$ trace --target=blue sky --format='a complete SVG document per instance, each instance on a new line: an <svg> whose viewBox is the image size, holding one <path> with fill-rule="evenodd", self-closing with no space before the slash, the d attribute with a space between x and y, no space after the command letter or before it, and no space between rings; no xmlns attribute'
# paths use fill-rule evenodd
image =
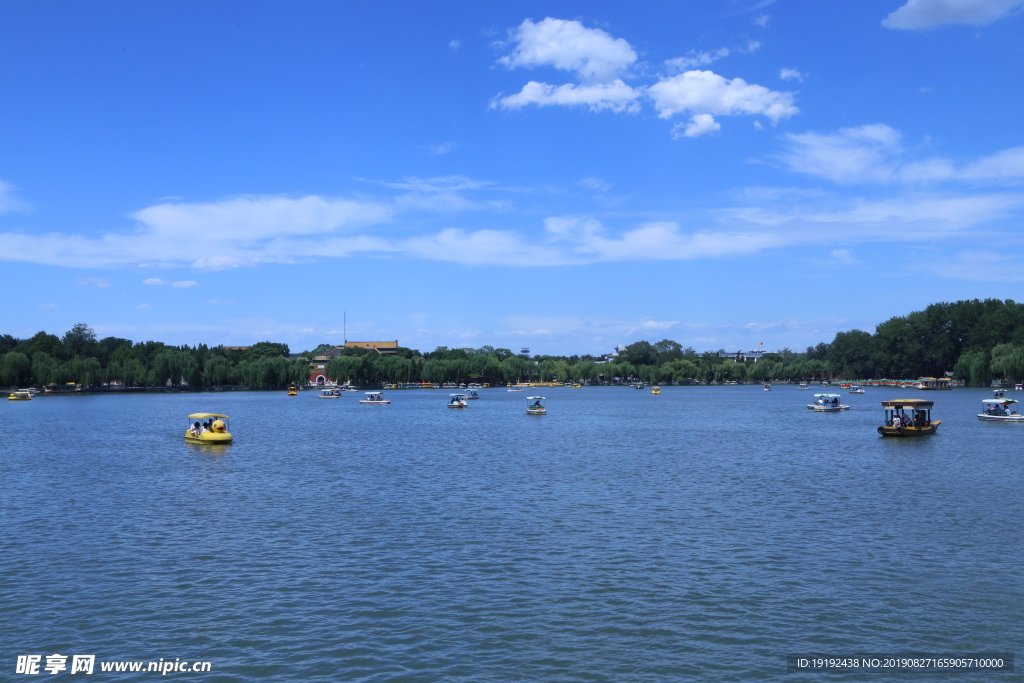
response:
<svg viewBox="0 0 1024 683"><path fill-rule="evenodd" d="M41 329L60 333L82 320L104 335L174 343L245 344L266 339L287 342L295 351L340 340L346 310L349 339L397 339L406 346L529 346L537 353L596 353L639 339L671 338L700 349L804 346L940 301L977 297L1022 298L1024 186L1024 0L896 0L844 3L734 2L391 3L8 3L0 7L0 263L8 293L0 302L0 331L25 337Z"/></svg>

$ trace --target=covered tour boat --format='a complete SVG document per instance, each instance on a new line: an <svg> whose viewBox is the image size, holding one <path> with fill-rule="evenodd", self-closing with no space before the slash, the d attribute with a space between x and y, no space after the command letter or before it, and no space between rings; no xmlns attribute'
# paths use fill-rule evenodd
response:
<svg viewBox="0 0 1024 683"><path fill-rule="evenodd" d="M814 403L807 405L807 408L819 412L838 412L844 410L848 410L849 406L840 403L840 395L831 393L820 393L814 395L815 399Z"/></svg>
<svg viewBox="0 0 1024 683"><path fill-rule="evenodd" d="M290 385L287 389L287 395L290 396L297 396L298 394L298 387L295 385Z"/></svg>
<svg viewBox="0 0 1024 683"><path fill-rule="evenodd" d="M14 401L26 401L31 400L33 396L31 392L23 390L17 390L10 393L7 400Z"/></svg>
<svg viewBox="0 0 1024 683"><path fill-rule="evenodd" d="M466 390L466 396L467 400L475 400L480 398L478 391L474 387Z"/></svg>
<svg viewBox="0 0 1024 683"><path fill-rule="evenodd" d="M466 396L465 394L450 394L450 399L447 405L448 408L463 408L467 407Z"/></svg>
<svg viewBox="0 0 1024 683"><path fill-rule="evenodd" d="M660 386L654 386L652 389L651 393L654 395L660 395L661 391Z"/></svg>
<svg viewBox="0 0 1024 683"><path fill-rule="evenodd" d="M860 385L850 385L850 394L866 394L865 389Z"/></svg>
<svg viewBox="0 0 1024 683"><path fill-rule="evenodd" d="M763 386L763 391L771 391L771 386L769 383L765 383Z"/></svg>
<svg viewBox="0 0 1024 683"><path fill-rule="evenodd" d="M1004 391L997 391L997 397L990 399L982 399L983 411L977 415L979 419L985 421L1012 422L1024 422L1024 415L1020 415L1017 411L1018 400L1006 398Z"/></svg>
<svg viewBox="0 0 1024 683"><path fill-rule="evenodd" d="M195 413L188 416L189 422L189 427L185 434L186 442L210 445L225 445L232 442L233 436L228 430L228 416L219 414L203 413Z"/></svg>
<svg viewBox="0 0 1024 683"><path fill-rule="evenodd" d="M941 421L932 421L930 412L934 404L932 401L909 399L896 399L882 402L885 415L885 423L877 429L878 433L883 436L913 436L930 435L936 433Z"/></svg>
<svg viewBox="0 0 1024 683"><path fill-rule="evenodd" d="M340 399L341 395L340 391L336 389L334 390L330 390L324 389L318 396L318 398L325 399Z"/></svg>
<svg viewBox="0 0 1024 683"><path fill-rule="evenodd" d="M805 383L800 383L798 387L798 389L803 390L809 390L809 385Z"/></svg>
<svg viewBox="0 0 1024 683"><path fill-rule="evenodd" d="M389 405L391 400L384 398L381 392L369 391L371 392L365 392L365 398L359 401L360 404L375 405Z"/></svg>
<svg viewBox="0 0 1024 683"><path fill-rule="evenodd" d="M535 396L533 397L528 397L527 402L527 414L534 415L542 415L546 414L546 408L544 404L545 398L541 396Z"/></svg>
<svg viewBox="0 0 1024 683"><path fill-rule="evenodd" d="M920 390L952 390L952 385L950 379L946 378L920 377L917 382L916 388Z"/></svg>

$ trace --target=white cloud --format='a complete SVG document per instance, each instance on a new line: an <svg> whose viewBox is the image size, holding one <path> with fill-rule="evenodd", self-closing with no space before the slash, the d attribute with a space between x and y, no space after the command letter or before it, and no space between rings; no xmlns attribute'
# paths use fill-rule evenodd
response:
<svg viewBox="0 0 1024 683"><path fill-rule="evenodd" d="M692 50L684 56L666 60L665 64L669 67L670 73L677 73L693 69L695 67L707 66L720 59L726 57L730 54L730 50L724 47L713 51L696 51Z"/></svg>
<svg viewBox="0 0 1024 683"><path fill-rule="evenodd" d="M982 282L1019 282L1024 280L1024 268L1018 256L1005 253L972 250L961 252L948 259L933 259L927 265L932 274L943 277ZM1007 292L1006 297L1011 298L1011 293Z"/></svg>
<svg viewBox="0 0 1024 683"><path fill-rule="evenodd" d="M1002 181L1012 181L1024 178L1024 146L1002 150L995 154L981 159L963 168L960 174L964 179L972 179Z"/></svg>
<svg viewBox="0 0 1024 683"><path fill-rule="evenodd" d="M296 198L259 196L261 197L242 197L204 204L170 203L150 206L135 213L131 216L152 230L155 235L181 241L194 240L194 247L198 247L211 238L249 241L284 235L318 234L366 226L385 221L391 217L393 209L376 203L308 196Z"/></svg>
<svg viewBox="0 0 1024 683"><path fill-rule="evenodd" d="M882 25L889 28L911 30L927 29L946 24L961 24L978 26L992 23L1024 5L1024 0L908 0L905 4L890 14L882 21Z"/></svg>
<svg viewBox="0 0 1024 683"><path fill-rule="evenodd" d="M607 182L600 178L594 177L588 177L580 180L578 184L584 188L599 192L608 192L612 186Z"/></svg>
<svg viewBox="0 0 1024 683"><path fill-rule="evenodd" d="M806 77L806 75L795 69L789 68L782 68L779 73L780 80L796 80L803 82Z"/></svg>
<svg viewBox="0 0 1024 683"><path fill-rule="evenodd" d="M757 16L753 17L752 21L757 25L763 28L767 27L770 19L770 15L766 14L762 14Z"/></svg>
<svg viewBox="0 0 1024 683"><path fill-rule="evenodd" d="M580 21L556 19L549 17L535 23L527 18L509 37L516 46L511 53L497 60L508 68L548 66L563 70L572 71L584 82L607 82L615 79L637 60L637 54L626 40L612 37L603 30L585 28Z"/></svg>
<svg viewBox="0 0 1024 683"><path fill-rule="evenodd" d="M711 114L702 113L693 115L687 124L679 123L673 128L672 134L674 138L685 137L698 137L716 132L720 130L721 126L714 118Z"/></svg>
<svg viewBox="0 0 1024 683"><path fill-rule="evenodd" d="M858 263L853 257L850 251L846 249L835 249L830 252L830 256L831 256L838 261L846 265L852 265Z"/></svg>
<svg viewBox="0 0 1024 683"><path fill-rule="evenodd" d="M454 39L449 42L449 46L452 50L456 50L462 45L461 41L457 39Z"/></svg>
<svg viewBox="0 0 1024 683"><path fill-rule="evenodd" d="M640 110L636 101L643 92L633 88L618 79L610 83L586 84L565 84L557 86L533 81L528 82L519 93L505 97L498 96L490 104L491 108L518 109L531 104L542 106L560 105L565 106L586 106L592 111L610 110L616 112L627 112L634 113Z"/></svg>
<svg viewBox="0 0 1024 683"><path fill-rule="evenodd" d="M0 213L15 211L22 211L29 208L25 203L14 196L13 189L11 185L0 180Z"/></svg>
<svg viewBox="0 0 1024 683"><path fill-rule="evenodd" d="M454 143L450 142L444 142L444 143L428 145L428 149L435 155L442 155L447 153L451 151L454 147Z"/></svg>
<svg viewBox="0 0 1024 683"><path fill-rule="evenodd" d="M441 176L429 178L407 177L400 182L382 183L387 187L425 193L456 192L466 190L479 190L488 188L493 184L488 181L478 180L459 175Z"/></svg>
<svg viewBox="0 0 1024 683"><path fill-rule="evenodd" d="M651 97L660 118L669 118L684 111L693 117L688 125L674 127L673 137L695 137L719 130L720 126L712 117L716 115L760 114L768 117L773 124L798 112L791 93L776 92L738 78L728 80L710 71L691 70L695 67L706 66L730 54L730 49L725 47L707 51L691 51L685 55L664 61L670 75L651 86L630 86L624 80L626 73L637 61L637 53L624 39L614 37L599 29L588 29L578 22L549 18L537 23L527 19L510 35L514 50L497 61L509 68L549 66L575 73L579 82L557 85L531 80L517 93L507 96L500 94L491 100L489 108L515 110L529 105L544 106L583 106L590 110L636 113L641 109L640 99L645 93ZM761 48L760 41L750 40L739 52L753 52Z"/></svg>
<svg viewBox="0 0 1024 683"><path fill-rule="evenodd" d="M36 304L36 308L37 307L45 309L54 309L59 308L59 305L53 303L49 303L47 304Z"/></svg>
<svg viewBox="0 0 1024 683"><path fill-rule="evenodd" d="M230 300L208 299L206 303L213 305L231 305L236 302Z"/></svg>
<svg viewBox="0 0 1024 683"><path fill-rule="evenodd" d="M168 281L158 278L148 278L142 281L142 284L150 286L170 286L173 288L188 288L196 286L198 283L192 280Z"/></svg>
<svg viewBox="0 0 1024 683"><path fill-rule="evenodd" d="M777 92L756 84L749 84L741 78L729 80L711 71L690 71L661 80L647 90L654 103L660 118L669 118L680 113L720 115L734 115L739 114L764 115L775 124L781 119L794 115L799 111L793 104L792 93Z"/></svg>
<svg viewBox="0 0 1024 683"><path fill-rule="evenodd" d="M142 303L134 307L137 309L142 310L151 309L150 305L146 303Z"/></svg>
<svg viewBox="0 0 1024 683"><path fill-rule="evenodd" d="M77 284L85 286L92 286L103 289L112 287L110 283L106 278L77 278Z"/></svg>
<svg viewBox="0 0 1024 683"><path fill-rule="evenodd" d="M802 173L824 177L841 184L867 183L920 183L952 180L1012 184L1024 182L1024 147L1011 148L962 166L941 157L912 158L902 145L900 132L884 124L872 124L851 128L844 128L833 134L806 133L786 135L787 150L777 157L792 170Z"/></svg>

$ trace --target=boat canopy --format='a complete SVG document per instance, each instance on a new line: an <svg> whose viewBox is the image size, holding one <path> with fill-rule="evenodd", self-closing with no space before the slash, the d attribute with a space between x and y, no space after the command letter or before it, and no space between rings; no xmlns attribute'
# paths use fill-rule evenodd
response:
<svg viewBox="0 0 1024 683"><path fill-rule="evenodd" d="M817 398L836 398L840 397L840 394L830 393L819 393L813 395Z"/></svg>
<svg viewBox="0 0 1024 683"><path fill-rule="evenodd" d="M215 418L230 419L229 416L219 414L205 413L195 413L188 416L189 419L200 419Z"/></svg>
<svg viewBox="0 0 1024 683"><path fill-rule="evenodd" d="M883 407L922 408L929 408L933 407L934 403L933 401L913 399L894 399L896 400L885 401L881 402Z"/></svg>
<svg viewBox="0 0 1024 683"><path fill-rule="evenodd" d="M1018 403L1018 401L1013 399L1005 398L999 398L995 399L983 399L982 402L984 404L1009 405L1009 404Z"/></svg>
<svg viewBox="0 0 1024 683"><path fill-rule="evenodd" d="M456 397L463 398L467 395L465 394L460 394L450 394L450 397Z"/></svg>
<svg viewBox="0 0 1024 683"><path fill-rule="evenodd" d="M527 397L527 400L546 400L545 397L541 396L530 396L532 397Z"/></svg>
<svg viewBox="0 0 1024 683"><path fill-rule="evenodd" d="M366 391L368 392L363 392L367 395L377 395L381 393L380 391Z"/></svg>

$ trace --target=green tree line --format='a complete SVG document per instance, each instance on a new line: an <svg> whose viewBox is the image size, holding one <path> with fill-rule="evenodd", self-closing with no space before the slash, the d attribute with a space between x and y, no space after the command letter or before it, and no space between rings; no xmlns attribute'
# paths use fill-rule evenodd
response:
<svg viewBox="0 0 1024 683"><path fill-rule="evenodd" d="M923 376L941 376L951 370L956 378L974 386L986 386L994 379L1016 382L1024 381L1024 305L1010 300L974 300L931 304L923 310L892 318L876 326L874 333L858 330L838 333L831 343L822 343L806 351L807 358L824 362L832 375L851 379L892 378L912 379Z"/></svg>
<svg viewBox="0 0 1024 683"><path fill-rule="evenodd" d="M526 357L503 348L456 349L440 346L430 353L401 347L392 355L382 355L371 349L345 348L325 363L327 378L363 385L381 383L486 381L507 383L535 381L573 382L630 381L691 383L696 382L844 379L912 379L922 376L941 376L948 371L971 385L984 386L994 379L1024 382L1024 305L1010 300L974 300L932 304L923 310L892 318L876 326L874 333L855 329L838 333L831 342L823 342L800 353L788 349L763 355L759 361L738 362L720 356L720 351L698 352L671 340L633 342L614 358L587 355ZM129 386L186 386L194 388L225 386L276 387L308 381L310 359L333 351L335 345L323 344L292 359L287 344L261 342L244 350L204 346L171 346L157 341L137 342L115 337L98 338L90 326L79 323L61 337L43 332L23 340L0 334L0 384L17 386L72 383L95 385L117 380Z"/></svg>
<svg viewBox="0 0 1024 683"><path fill-rule="evenodd" d="M130 386L184 386L195 388L223 386L278 387L297 382L305 382L309 372L307 360L289 358L288 345L263 341L243 351L203 345L193 346L171 346L155 341L135 343L131 340L113 337L99 339L88 325L79 323L61 337L41 331L29 339L17 339L10 335L0 335L0 384L18 386L75 383L85 385L99 385L114 381Z"/></svg>

